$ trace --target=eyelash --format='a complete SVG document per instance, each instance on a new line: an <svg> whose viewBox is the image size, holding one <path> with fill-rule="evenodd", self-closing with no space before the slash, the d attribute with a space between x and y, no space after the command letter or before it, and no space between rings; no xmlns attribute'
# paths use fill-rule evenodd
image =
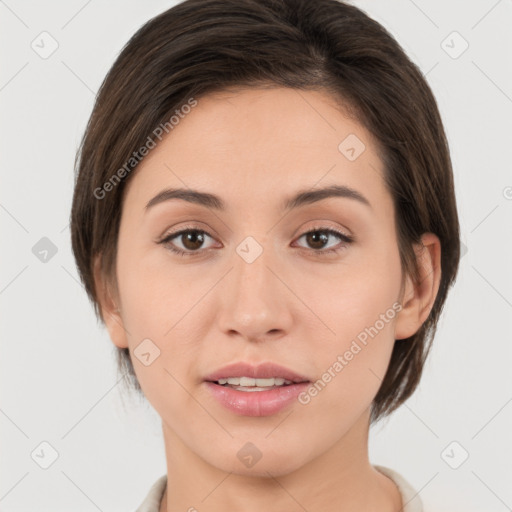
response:
<svg viewBox="0 0 512 512"><path fill-rule="evenodd" d="M335 248L315 250L316 249L310 249L314 252L321 255L329 255L338 253L345 249L350 244L354 242L355 238L333 229L329 228L316 227L299 236L298 239L299 239L306 235L313 233L323 233L336 236L341 239L344 243L341 247ZM193 232L205 234L211 238L213 238L209 233L203 230L191 227L170 234L157 243L164 245L172 252L180 256L187 256L192 257L200 254L201 250L195 251L187 251L177 248L170 243L173 239L178 237L186 233Z"/></svg>

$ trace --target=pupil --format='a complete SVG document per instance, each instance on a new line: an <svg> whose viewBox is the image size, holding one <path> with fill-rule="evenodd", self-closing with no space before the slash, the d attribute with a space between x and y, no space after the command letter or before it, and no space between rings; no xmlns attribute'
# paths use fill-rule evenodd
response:
<svg viewBox="0 0 512 512"><path fill-rule="evenodd" d="M191 249L191 250L200 248L201 244L203 243L204 239L203 235L198 231L191 231L183 235L185 238L184 244L187 249Z"/></svg>
<svg viewBox="0 0 512 512"><path fill-rule="evenodd" d="M325 233L317 231L311 233L307 235L308 237L308 242L312 247L317 248L322 248L325 243L327 243L328 236ZM312 243L310 243L310 240L312 240ZM320 239L320 244L319 242Z"/></svg>

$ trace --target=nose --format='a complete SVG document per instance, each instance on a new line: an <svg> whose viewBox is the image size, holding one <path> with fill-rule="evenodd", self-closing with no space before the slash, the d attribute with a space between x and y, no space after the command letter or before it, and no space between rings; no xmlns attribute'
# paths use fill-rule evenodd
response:
<svg viewBox="0 0 512 512"><path fill-rule="evenodd" d="M250 341L260 341L281 338L291 331L294 318L300 313L298 301L290 290L290 275L283 270L283 266L272 251L264 248L260 255L253 261L247 260L234 250L232 261L233 265L231 270L218 288L216 303L219 309L217 317L218 326L222 333L232 338L238 338Z"/></svg>

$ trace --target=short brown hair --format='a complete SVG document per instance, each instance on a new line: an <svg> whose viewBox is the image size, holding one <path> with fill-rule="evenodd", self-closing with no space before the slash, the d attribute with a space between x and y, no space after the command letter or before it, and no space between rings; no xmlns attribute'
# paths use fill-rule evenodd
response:
<svg viewBox="0 0 512 512"><path fill-rule="evenodd" d="M449 149L436 101L423 75L385 28L354 6L335 0L186 0L146 22L126 44L102 83L76 158L76 178L71 215L72 247L80 276L98 319L103 320L94 279L94 259L101 254L101 275L117 290L115 267L123 191L138 162L131 157L146 141L155 128L169 121L169 116L189 100L234 86L281 86L305 90L323 90L332 94L377 140L385 171L385 183L393 198L402 271L417 280L418 275L413 243L419 243L422 233L434 232L441 241L441 281L435 302L427 319L412 337L395 342L389 367L372 405L371 422L389 414L407 399L417 387L449 288L457 274L460 248L458 219ZM118 349L118 369L130 375L133 387L141 391L134 373L128 349ZM100 200L97 192L121 167L123 178Z"/></svg>

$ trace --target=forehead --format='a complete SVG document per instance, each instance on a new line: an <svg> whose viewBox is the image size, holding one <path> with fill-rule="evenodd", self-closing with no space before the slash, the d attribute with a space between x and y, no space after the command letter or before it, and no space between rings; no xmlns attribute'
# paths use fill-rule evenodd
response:
<svg viewBox="0 0 512 512"><path fill-rule="evenodd" d="M196 105L186 114L181 115L172 129L140 163L125 192L130 201L146 202L165 187L202 189L223 197L230 197L241 206L249 203L260 207L263 202L282 201L282 197L296 190L339 184L362 190L377 203L386 194L382 178L383 169L373 137L358 121L348 116L334 98L324 91L304 91L286 88L238 88L207 95L198 99Z"/></svg>
<svg viewBox="0 0 512 512"><path fill-rule="evenodd" d="M288 88L275 87L271 88L239 88L212 93L201 98L189 114L182 116L167 138L170 144L179 145L183 149L192 150L200 156L204 152L221 154L228 152L246 156L255 155L263 150L274 150L273 157L277 156L280 146L295 147L295 154L281 152L283 160L293 160L294 154L306 155L314 149L316 158L319 151L337 152L339 143L348 133L356 134L367 145L374 145L370 134L354 119L348 117L344 108L331 96L323 91L304 91Z"/></svg>

